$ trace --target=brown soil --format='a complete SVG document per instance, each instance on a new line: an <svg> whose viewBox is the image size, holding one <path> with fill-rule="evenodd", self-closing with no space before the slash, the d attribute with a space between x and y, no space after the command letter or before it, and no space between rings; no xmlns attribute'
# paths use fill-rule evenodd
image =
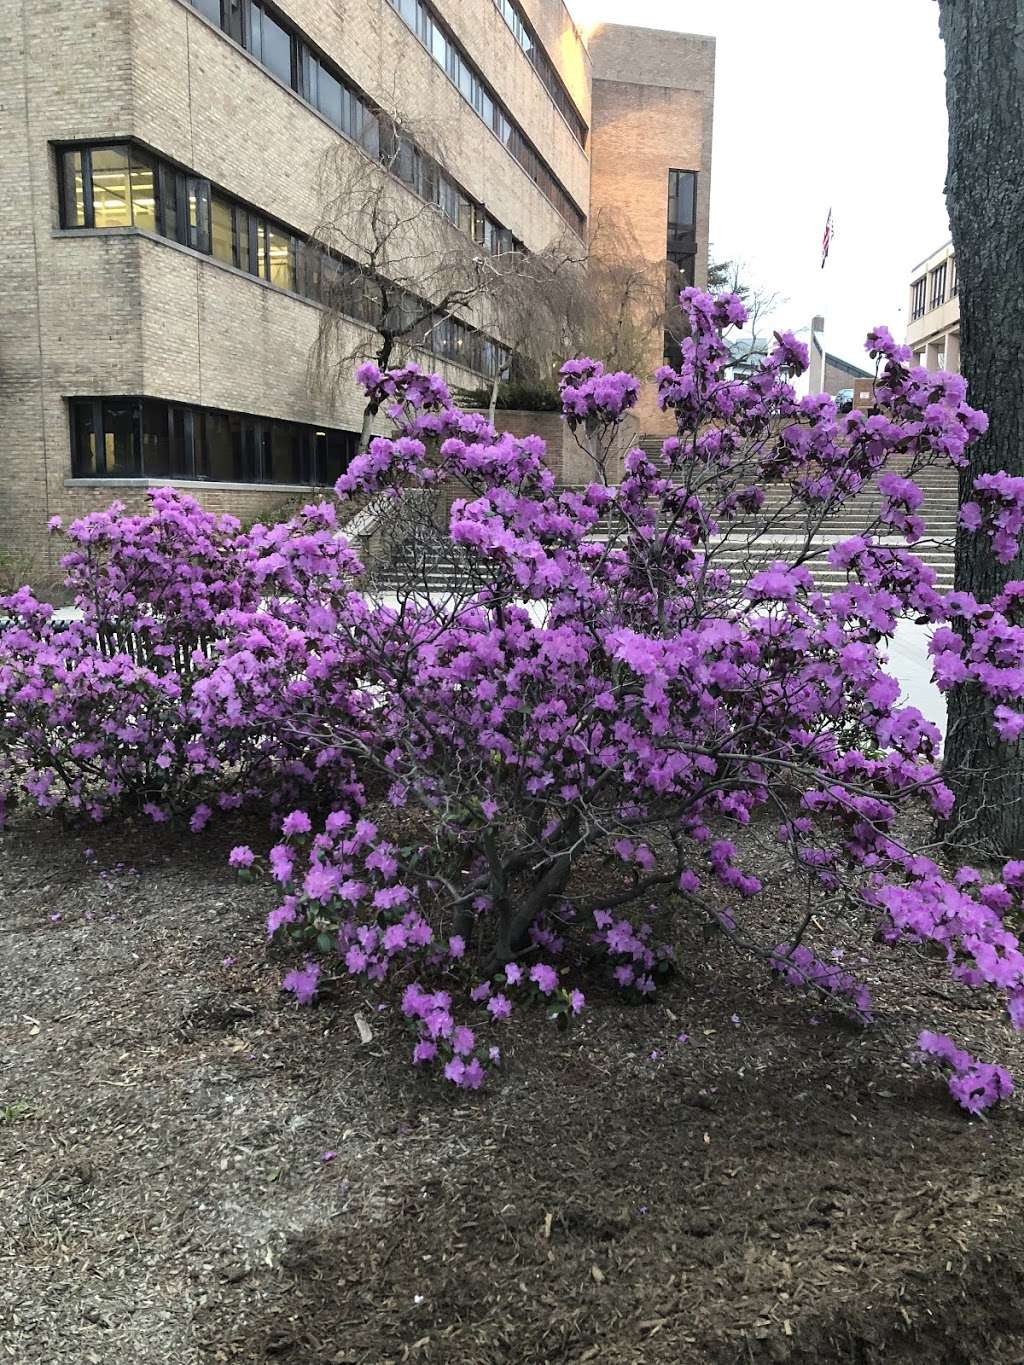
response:
<svg viewBox="0 0 1024 1365"><path fill-rule="evenodd" d="M599 1365L753 1362L992 1365L1024 1361L1021 1203L1023 1108L1012 1101L985 1123L962 1117L937 1076L912 1064L906 1046L921 1025L944 1028L984 1057L1023 1060L1000 1017L949 984L941 966L874 948L858 970L872 982L882 1022L863 1032L780 990L720 942L681 944L681 972L649 1009L601 1001L566 1035L521 1010L506 1034L501 1079L479 1097L444 1089L412 1073L398 1020L349 987L315 1010L300 1010L277 990L283 963L267 956L261 928L272 890L238 883L223 861L239 830L200 839L124 829L69 835L30 821L0 839L0 1162L0 1357L25 1365L164 1365L452 1362L461 1365L594 1361ZM374 1040L360 1043L354 1012L370 1019Z"/></svg>

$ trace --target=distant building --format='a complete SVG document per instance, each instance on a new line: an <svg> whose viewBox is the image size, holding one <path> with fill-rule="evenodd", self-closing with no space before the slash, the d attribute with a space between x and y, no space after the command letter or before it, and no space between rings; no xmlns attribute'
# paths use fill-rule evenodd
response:
<svg viewBox="0 0 1024 1365"><path fill-rule="evenodd" d="M950 240L918 264L913 270L910 288L909 321L906 333L906 343L912 350L915 363L928 369L960 372L960 318L957 269L953 246Z"/></svg>
<svg viewBox="0 0 1024 1365"><path fill-rule="evenodd" d="M808 393L812 395L827 393L834 396L841 391L853 388L857 380L872 379L872 373L839 357L828 350L824 334L825 328L825 319L819 315L812 319L809 347L810 361L808 376Z"/></svg>
<svg viewBox="0 0 1024 1365"><path fill-rule="evenodd" d="M730 379L747 379L757 371L769 352L767 339L748 336L740 336L727 343L731 354L731 360L727 366Z"/></svg>

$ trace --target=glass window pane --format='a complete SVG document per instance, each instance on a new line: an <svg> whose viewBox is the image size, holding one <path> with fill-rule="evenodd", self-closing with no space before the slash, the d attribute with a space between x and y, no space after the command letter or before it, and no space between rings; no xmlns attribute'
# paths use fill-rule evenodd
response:
<svg viewBox="0 0 1024 1365"><path fill-rule="evenodd" d="M669 226L677 228L691 228L694 224L695 172L671 170L669 174Z"/></svg>
<svg viewBox="0 0 1024 1365"><path fill-rule="evenodd" d="M343 127L342 88L338 80L324 68L320 66L318 75L317 98L317 106L322 114L337 127Z"/></svg>
<svg viewBox="0 0 1024 1365"><path fill-rule="evenodd" d="M253 274L257 274L257 267L252 252L252 244L250 228L250 214L244 209L235 205L234 212L234 228L236 251L236 263L240 269Z"/></svg>
<svg viewBox="0 0 1024 1365"><path fill-rule="evenodd" d="M380 141L379 121L375 115L364 107L362 111L362 122L358 137L359 142L370 155L375 156L379 155Z"/></svg>
<svg viewBox="0 0 1024 1365"><path fill-rule="evenodd" d="M129 196L129 173L127 149L120 147L96 147L91 150L92 174L92 189L94 209L94 227L107 228L131 226L131 212Z"/></svg>
<svg viewBox="0 0 1024 1365"><path fill-rule="evenodd" d="M126 477L139 477L140 471L137 431L139 413L137 400L104 400L102 406L103 436L99 472L108 475Z"/></svg>
<svg viewBox="0 0 1024 1365"><path fill-rule="evenodd" d="M267 11L262 12L262 52L261 59L264 65L286 84L292 85L291 36Z"/></svg>
<svg viewBox="0 0 1024 1365"><path fill-rule="evenodd" d="M134 225L138 228L153 232L157 232L157 206L156 195L157 175L155 162L148 154L133 147L130 152L132 213Z"/></svg>
<svg viewBox="0 0 1024 1365"><path fill-rule="evenodd" d="M96 461L97 447L94 416L95 406L91 400L73 401L70 405L71 436L72 442L72 472L75 477L91 477L97 473Z"/></svg>
<svg viewBox="0 0 1024 1365"><path fill-rule="evenodd" d="M224 0L222 27L238 44L243 44L246 40L244 16L249 7L248 0ZM255 17L258 25L258 11Z"/></svg>
<svg viewBox="0 0 1024 1365"><path fill-rule="evenodd" d="M272 283L289 290L294 290L295 285L293 240L290 235L271 227L269 231L269 277Z"/></svg>
<svg viewBox="0 0 1024 1365"><path fill-rule="evenodd" d="M318 85L320 66L318 59L305 44L297 41L296 48L298 54L300 75L300 86L299 93L310 103L316 106L318 102Z"/></svg>
<svg viewBox="0 0 1024 1365"><path fill-rule="evenodd" d="M221 13L220 0L192 0L193 5L203 14L215 24L220 25Z"/></svg>
<svg viewBox="0 0 1024 1365"><path fill-rule="evenodd" d="M168 405L164 402L152 400L144 400L142 406L142 471L146 477L168 477L171 471L168 432Z"/></svg>
<svg viewBox="0 0 1024 1365"><path fill-rule="evenodd" d="M62 225L67 228L85 226L85 200L81 150L65 150L61 155L61 191Z"/></svg>
<svg viewBox="0 0 1024 1365"><path fill-rule="evenodd" d="M270 460L270 480L279 483L299 483L307 481L304 477L303 470L301 428L289 423L276 421L268 423L271 453Z"/></svg>
<svg viewBox="0 0 1024 1365"><path fill-rule="evenodd" d="M211 203L211 221L212 225L211 238L212 255L217 259L230 265L235 264L233 208L230 202L214 194Z"/></svg>
<svg viewBox="0 0 1024 1365"><path fill-rule="evenodd" d="M192 455L193 447L193 433L197 415L193 409L179 406L168 406L169 464L168 473L170 477L193 478L197 477Z"/></svg>
<svg viewBox="0 0 1024 1365"><path fill-rule="evenodd" d="M207 180L194 177L186 177L186 208L188 232L188 244L196 250L209 254L210 248L210 186Z"/></svg>
<svg viewBox="0 0 1024 1365"><path fill-rule="evenodd" d="M436 62L443 67L447 64L447 41L443 32L435 26L432 27L430 50Z"/></svg>
<svg viewBox="0 0 1024 1365"><path fill-rule="evenodd" d="M236 451L231 424L227 413L205 412L200 415L202 432L200 468L203 477L213 481L233 482L238 480L239 472L236 463Z"/></svg>
<svg viewBox="0 0 1024 1365"><path fill-rule="evenodd" d="M169 167L162 165L159 171L160 189L159 198L160 220L160 229L164 235L174 240L183 241L183 225L179 217L178 197L179 181L183 180L180 174Z"/></svg>
<svg viewBox="0 0 1024 1365"><path fill-rule="evenodd" d="M355 453L358 437L353 433L330 430L316 432L317 465L314 477L317 483L329 487L344 473Z"/></svg>

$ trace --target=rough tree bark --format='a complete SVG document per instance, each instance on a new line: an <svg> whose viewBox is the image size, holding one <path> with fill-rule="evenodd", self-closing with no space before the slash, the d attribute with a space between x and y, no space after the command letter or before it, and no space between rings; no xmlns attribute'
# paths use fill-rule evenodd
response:
<svg viewBox="0 0 1024 1365"><path fill-rule="evenodd" d="M988 413L991 428L972 449L971 467L960 474L960 501L968 499L976 475L1001 470L1013 475L1024 475L1024 0L939 0L940 28L946 50L946 89L949 118L949 157L946 190L959 282L962 370L969 386L968 400ZM957 841L981 842L1003 855L1024 853L1024 746L1002 744L994 737L990 708L973 685L955 688L950 697L945 755L947 778L957 795L957 813L948 833ZM985 538L960 531L956 542L955 587L987 602L1011 579L1024 578L1024 561L1000 565Z"/></svg>

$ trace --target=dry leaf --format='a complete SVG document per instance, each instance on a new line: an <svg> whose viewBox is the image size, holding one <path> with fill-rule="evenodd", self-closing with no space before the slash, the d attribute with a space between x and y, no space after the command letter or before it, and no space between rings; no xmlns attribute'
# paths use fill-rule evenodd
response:
<svg viewBox="0 0 1024 1365"><path fill-rule="evenodd" d="M591 1268L591 1274L594 1281L599 1284L603 1283L605 1280L605 1275L595 1263Z"/></svg>
<svg viewBox="0 0 1024 1365"><path fill-rule="evenodd" d="M364 1015L360 1012L356 1012L354 1017L361 1043L366 1044L372 1042L374 1035Z"/></svg>

